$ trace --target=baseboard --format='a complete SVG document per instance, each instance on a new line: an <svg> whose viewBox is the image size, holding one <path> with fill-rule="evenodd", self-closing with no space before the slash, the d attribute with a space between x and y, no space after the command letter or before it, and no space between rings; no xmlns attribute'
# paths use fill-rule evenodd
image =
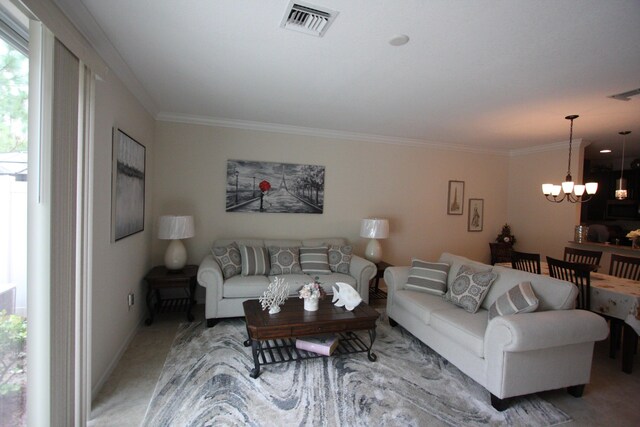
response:
<svg viewBox="0 0 640 427"><path fill-rule="evenodd" d="M133 340L139 330L143 325L143 323L146 317L146 312L143 313L137 325L127 337L121 346L111 362L108 366L104 373L96 384L91 393L91 401L93 402L96 397L106 382L113 372L120 361L125 352Z"/></svg>

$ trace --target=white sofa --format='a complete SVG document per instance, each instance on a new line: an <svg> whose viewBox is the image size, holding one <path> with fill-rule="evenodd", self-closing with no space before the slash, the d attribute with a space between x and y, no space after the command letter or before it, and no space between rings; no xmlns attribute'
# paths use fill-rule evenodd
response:
<svg viewBox="0 0 640 427"><path fill-rule="evenodd" d="M264 275L250 276L237 275L224 280L220 266L211 254L207 254L202 261L199 267L197 278L198 283L206 289L205 310L205 316L209 327L214 326L219 318L236 317L244 315L242 304L246 300L259 298L267 288L273 276ZM337 282L343 282L352 285L359 293L364 302L369 302L369 282L376 274L377 270L375 265L369 261L356 255L351 256L349 274L334 272L330 274L314 275L300 274L287 274L279 276L286 278L289 285L291 295L295 295L301 286L312 281L317 276L323 287L327 293L332 293L332 287ZM326 245L343 246L349 244L345 238L318 238L316 239L294 240L245 239L221 239L214 242L212 247L224 247L234 242L239 245L262 247L276 246L281 247L308 247Z"/></svg>
<svg viewBox="0 0 640 427"><path fill-rule="evenodd" d="M439 261L450 265L447 283L450 287L461 265L469 265L478 269L495 271L498 276L490 288L478 312L472 314L436 295L405 288L411 267L392 267L385 269L384 280L388 287L387 311L391 325L399 324L470 377L483 386L491 393L491 403L498 411L507 408L507 398L566 387L571 395L581 397L585 385L589 382L594 342L605 339L608 333L607 324L603 318L592 312L574 309L578 290L572 283L508 268L484 264L444 252ZM489 322L488 309L499 296L523 281L529 281L539 301L539 308L534 312L495 317Z"/></svg>

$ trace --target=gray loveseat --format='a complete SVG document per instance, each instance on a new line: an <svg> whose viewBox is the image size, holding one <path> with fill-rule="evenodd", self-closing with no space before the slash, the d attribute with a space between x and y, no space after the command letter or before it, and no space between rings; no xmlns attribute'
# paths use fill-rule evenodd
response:
<svg viewBox="0 0 640 427"><path fill-rule="evenodd" d="M574 309L578 290L572 283L508 268L487 265L444 252L439 261L450 265L447 284L450 288L462 264L469 265L478 270L493 270L497 275L478 311L472 314L436 295L405 287L411 267L392 267L385 270L384 279L388 287L387 313L392 326L398 323L490 392L492 405L500 411L507 407L507 398L566 387L571 394L577 397L581 396L585 385L589 382L594 342L605 339L608 333L606 321L592 312ZM523 281L529 281L540 304L535 312L500 316L489 320L488 309L498 297Z"/></svg>
<svg viewBox="0 0 640 427"><path fill-rule="evenodd" d="M245 276L238 274L225 280L221 267L212 254L208 254L202 261L199 267L197 278L198 283L206 289L205 310L205 316L207 320L207 326L212 326L221 318L244 316L242 304L246 300L259 298L267 288L273 276L263 275L251 275ZM332 287L337 282L343 282L352 285L359 293L364 302L369 302L369 281L376 275L376 265L367 260L352 254L349 266L348 273L331 272L330 274L284 274L278 276L285 278L289 282L290 296L297 297L297 290L304 284L311 282L317 276L325 291L332 294ZM349 245L345 238L317 238L300 240L238 239L221 239L214 242L212 247L225 247L235 242L238 246L243 245L255 247L293 247L344 246Z"/></svg>

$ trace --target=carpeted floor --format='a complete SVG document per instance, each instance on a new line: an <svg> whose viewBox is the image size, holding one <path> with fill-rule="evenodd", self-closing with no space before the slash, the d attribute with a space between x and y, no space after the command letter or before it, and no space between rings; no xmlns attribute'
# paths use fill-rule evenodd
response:
<svg viewBox="0 0 640 427"><path fill-rule="evenodd" d="M380 319L374 349L379 361L371 363L363 353L338 357L323 358L263 367L261 376L255 380L249 377L252 362L250 349L242 345L247 333L242 319L223 320L215 328L206 328L203 322L182 324L170 351L145 416L144 426L176 426L250 425L259 426L304 425L350 426L401 425L478 425L541 426L562 424L572 418L536 395L514 400L509 409L501 413L491 408L487 391L400 327L391 328L385 319Z"/></svg>

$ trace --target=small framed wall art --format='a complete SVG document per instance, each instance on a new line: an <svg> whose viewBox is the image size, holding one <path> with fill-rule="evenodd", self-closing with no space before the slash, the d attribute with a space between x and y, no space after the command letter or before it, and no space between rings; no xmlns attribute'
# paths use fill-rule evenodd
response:
<svg viewBox="0 0 640 427"><path fill-rule="evenodd" d="M469 199L468 222L468 232L479 232L483 230L483 209L484 199Z"/></svg>
<svg viewBox="0 0 640 427"><path fill-rule="evenodd" d="M118 128L113 128L113 135L112 198L112 240L116 241L144 230L145 200L145 164L146 148Z"/></svg>
<svg viewBox="0 0 640 427"><path fill-rule="evenodd" d="M448 184L448 194L447 215L463 215L464 197L464 181L458 181L450 180Z"/></svg>

